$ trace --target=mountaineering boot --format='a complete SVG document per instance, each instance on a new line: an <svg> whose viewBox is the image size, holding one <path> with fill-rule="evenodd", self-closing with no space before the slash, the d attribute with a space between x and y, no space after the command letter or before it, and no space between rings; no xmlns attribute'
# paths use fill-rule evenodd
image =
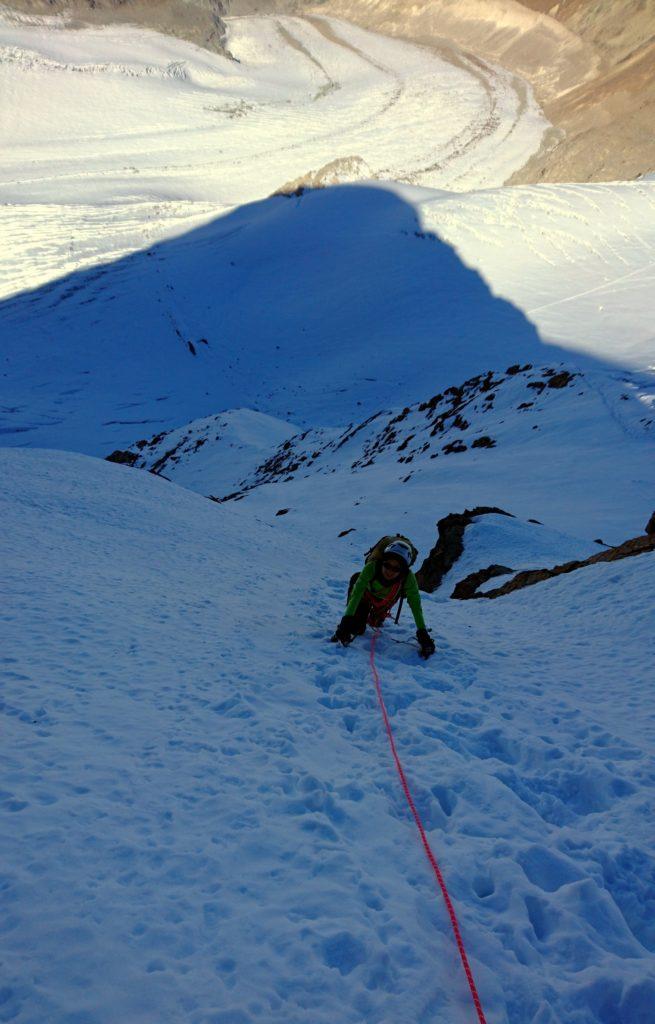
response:
<svg viewBox="0 0 655 1024"><path fill-rule="evenodd" d="M349 645L352 641L356 631L356 624L353 616L345 616L342 618L332 638L332 642L339 642L344 646Z"/></svg>

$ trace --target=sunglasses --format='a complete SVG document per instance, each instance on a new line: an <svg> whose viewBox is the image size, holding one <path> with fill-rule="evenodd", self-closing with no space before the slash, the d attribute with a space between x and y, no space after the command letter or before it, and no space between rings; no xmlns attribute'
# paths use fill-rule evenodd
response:
<svg viewBox="0 0 655 1024"><path fill-rule="evenodd" d="M393 561L383 561L382 564L383 569L395 575L400 575L403 571L401 566L397 562Z"/></svg>

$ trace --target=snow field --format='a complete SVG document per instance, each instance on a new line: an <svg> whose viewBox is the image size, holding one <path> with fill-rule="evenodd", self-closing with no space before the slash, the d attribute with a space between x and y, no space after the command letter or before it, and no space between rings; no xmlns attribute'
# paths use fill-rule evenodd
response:
<svg viewBox="0 0 655 1024"><path fill-rule="evenodd" d="M652 370L655 366L655 343L649 298L655 283L655 193L651 181L602 184L524 186L457 196L418 198L423 228L450 242L468 265L475 266L496 293L513 301L538 328L543 338L553 340L575 353L588 353L623 366L637 365Z"/></svg>
<svg viewBox="0 0 655 1024"><path fill-rule="evenodd" d="M447 921L397 783L368 675L365 640L345 651L326 644L326 635L341 613L346 566L335 548L334 573L324 580L326 544L284 519L266 519L239 506L218 506L149 475L64 453L3 451L3 519L13 540L3 555L8 571L3 617L6 735L3 803L5 862L5 1011L18 1021L239 1021L468 1021L471 1010ZM438 657L423 665L408 638L409 622L385 630L376 656L401 755L457 908L489 1021L647 1021L655 990L649 971L652 931L652 819L638 810L651 798L655 769L650 754L655 723L647 709L654 620L649 593L652 555L609 566L598 566L496 602L457 603L426 597L426 616L437 637ZM631 611L629 623L616 614L617 600Z"/></svg>

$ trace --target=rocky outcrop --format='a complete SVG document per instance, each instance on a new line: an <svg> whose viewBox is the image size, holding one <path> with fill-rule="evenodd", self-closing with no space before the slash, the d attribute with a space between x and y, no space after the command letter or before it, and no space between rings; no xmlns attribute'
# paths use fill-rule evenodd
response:
<svg viewBox="0 0 655 1024"><path fill-rule="evenodd" d="M498 573L490 571L499 567L492 566L467 577L456 586L450 597L457 599L487 598L493 599L536 584L540 582L560 576L597 563L611 562L649 552L655 551L655 512L647 525L645 535L630 539L619 545L591 556L584 560L575 560L547 569L528 570L520 572L502 586L485 592L476 592L481 584Z"/></svg>
<svg viewBox="0 0 655 1024"><path fill-rule="evenodd" d="M106 457L106 461L114 462L121 465L134 466L138 458L138 453L135 453L128 450L121 450L116 450Z"/></svg>
<svg viewBox="0 0 655 1024"><path fill-rule="evenodd" d="M301 195L305 190L323 188L343 183L369 180L376 176L365 161L360 157L356 155L334 159L317 170L308 172L286 183L273 194L291 196Z"/></svg>
<svg viewBox="0 0 655 1024"><path fill-rule="evenodd" d="M452 513L437 522L438 540L416 573L417 581L420 589L428 593L433 593L441 583L442 579L460 557L464 549L463 539L466 528L478 517L486 514L511 515L501 509L493 507L477 507L471 510L466 510L462 513ZM504 571L510 572L513 570L509 569Z"/></svg>
<svg viewBox="0 0 655 1024"><path fill-rule="evenodd" d="M467 599L476 596L476 590L490 579L503 575L513 574L513 569L503 566L494 564L484 569L480 570L468 576L457 584L451 596L458 599Z"/></svg>

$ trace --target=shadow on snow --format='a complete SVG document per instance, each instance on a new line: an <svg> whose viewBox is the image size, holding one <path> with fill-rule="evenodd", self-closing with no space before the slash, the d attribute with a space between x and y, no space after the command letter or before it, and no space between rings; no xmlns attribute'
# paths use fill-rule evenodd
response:
<svg viewBox="0 0 655 1024"><path fill-rule="evenodd" d="M422 231L414 208L389 189L370 186L340 186L289 197L279 196L248 204L186 234L109 263L82 270L0 304L5 345L4 371L0 383L0 433L7 444L64 448L103 455L134 440L228 408L251 407L300 425L335 425L361 419L380 408L407 405L477 373L519 362L600 365L592 360L545 343L521 310L491 292L480 274L463 263L453 248L433 233Z"/></svg>

